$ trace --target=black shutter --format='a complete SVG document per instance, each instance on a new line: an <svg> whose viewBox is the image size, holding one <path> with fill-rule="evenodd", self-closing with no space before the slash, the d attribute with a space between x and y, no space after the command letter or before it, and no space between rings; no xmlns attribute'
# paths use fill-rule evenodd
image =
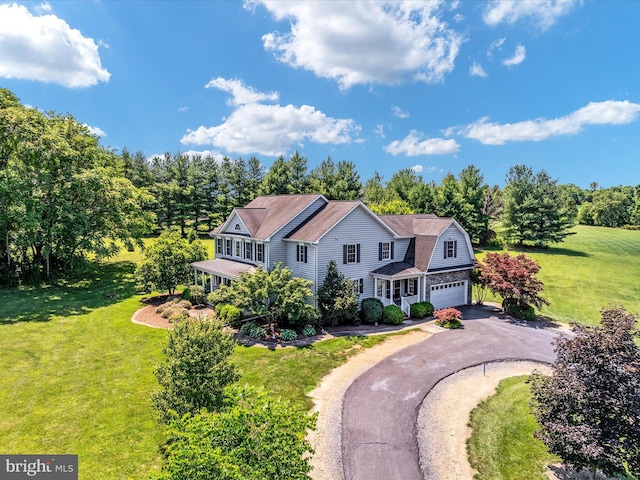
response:
<svg viewBox="0 0 640 480"><path fill-rule="evenodd" d="M444 257L446 260L447 256L448 243L446 240L444 243Z"/></svg>
<svg viewBox="0 0 640 480"><path fill-rule="evenodd" d="M394 258L394 241L390 242L390 257L392 261Z"/></svg>
<svg viewBox="0 0 640 480"><path fill-rule="evenodd" d="M306 246L304 246L304 259L305 259L304 263L308 263L308 247Z"/></svg>
<svg viewBox="0 0 640 480"><path fill-rule="evenodd" d="M382 259L382 255L383 243L381 242L379 242L379 261L383 260Z"/></svg>
<svg viewBox="0 0 640 480"><path fill-rule="evenodd" d="M347 251L348 247L345 243L345 245L343 245L343 264L347 264Z"/></svg>
<svg viewBox="0 0 640 480"><path fill-rule="evenodd" d="M356 263L360 263L360 244L357 244L356 247L356 254L357 258L356 259Z"/></svg>
<svg viewBox="0 0 640 480"><path fill-rule="evenodd" d="M454 258L457 258L457 241L455 241L453 242L454 250Z"/></svg>

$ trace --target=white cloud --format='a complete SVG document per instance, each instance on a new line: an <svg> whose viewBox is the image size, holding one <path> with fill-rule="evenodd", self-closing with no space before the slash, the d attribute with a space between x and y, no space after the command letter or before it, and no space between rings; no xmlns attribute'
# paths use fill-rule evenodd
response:
<svg viewBox="0 0 640 480"><path fill-rule="evenodd" d="M533 22L536 27L543 31L548 29L562 16L571 12L577 0L491 0L486 7L483 17L484 22L488 25L494 26L504 22L506 23L513 24L522 19L527 19Z"/></svg>
<svg viewBox="0 0 640 480"><path fill-rule="evenodd" d="M50 12L53 10L52 9L51 5L47 2L43 2L35 7L35 10L40 13L46 12Z"/></svg>
<svg viewBox="0 0 640 480"><path fill-rule="evenodd" d="M380 138L385 138L384 127L385 126L381 124L377 124L374 130L374 133Z"/></svg>
<svg viewBox="0 0 640 480"><path fill-rule="evenodd" d="M182 106L178 108L178 112L187 112L189 109L189 107L187 106Z"/></svg>
<svg viewBox="0 0 640 480"><path fill-rule="evenodd" d="M392 112L394 116L404 119L409 118L410 114L406 111L402 110L401 108L396 106L392 106Z"/></svg>
<svg viewBox="0 0 640 480"><path fill-rule="evenodd" d="M262 101L276 101L280 98L278 92L261 93L250 87L245 86L241 80L237 79L226 79L219 77L212 80L204 87L207 88L216 88L231 94L228 104L233 105L243 105L261 102Z"/></svg>
<svg viewBox="0 0 640 480"><path fill-rule="evenodd" d="M602 102L593 102L565 116L549 120L545 119L530 120L511 124L490 123L486 117L461 129L459 133L465 137L477 140L484 144L495 145L501 145L507 142L516 141L541 141L553 136L578 134L586 125L621 125L630 123L640 114L640 104L623 101L610 100Z"/></svg>
<svg viewBox="0 0 640 480"><path fill-rule="evenodd" d="M96 42L92 39L84 36L79 30L71 28L65 21L52 14L37 16L32 15L25 6L14 4L0 5L0 77L33 80L55 83L68 87L85 87L108 81L111 74L102 67Z"/></svg>
<svg viewBox="0 0 640 480"><path fill-rule="evenodd" d="M501 50L502 47L506 40L506 38L501 38L492 42L489 46L487 53L488 58L491 59L493 58L493 54L494 50Z"/></svg>
<svg viewBox="0 0 640 480"><path fill-rule="evenodd" d="M84 126L88 129L91 134L100 137L106 137L107 135L103 130L98 127L87 125L89 124L84 124Z"/></svg>
<svg viewBox="0 0 640 480"><path fill-rule="evenodd" d="M525 60L526 56L526 48L522 45L518 45L515 50L513 56L504 60L503 60L502 64L506 66L512 66L517 65L521 63Z"/></svg>
<svg viewBox="0 0 640 480"><path fill-rule="evenodd" d="M403 140L395 140L383 148L385 151L393 155L404 154L408 156L430 155L454 153L459 150L459 145L454 139L431 138L421 141L424 134L413 129Z"/></svg>
<svg viewBox="0 0 640 480"><path fill-rule="evenodd" d="M194 150L189 150L181 153L188 156L192 158L198 155L204 158L209 157L214 158L217 162L221 162L224 157L224 155L218 151L212 150L202 150L198 151Z"/></svg>
<svg viewBox="0 0 640 480"><path fill-rule="evenodd" d="M417 164L409 168L413 171L417 173L431 173L436 172L437 168L433 166L425 167L422 165Z"/></svg>
<svg viewBox="0 0 640 480"><path fill-rule="evenodd" d="M231 93L232 97L230 104L237 106L230 116L226 118L222 124L210 127L201 126L194 130L188 130L181 140L182 144L211 145L241 154L256 153L273 156L282 155L293 146L303 146L307 140L323 144L344 144L354 141L351 135L359 135L360 127L351 119L337 119L329 117L311 106L276 105L257 103L262 100L278 99L278 93L263 94L243 85L239 80L216 79L215 84L207 84Z"/></svg>
<svg viewBox="0 0 640 480"><path fill-rule="evenodd" d="M263 35L263 42L266 49L273 52L278 60L292 67L305 69L313 72L320 77L334 79L343 90L359 84L394 84L413 79L426 82L440 82L451 70L464 37L448 27L440 18L440 3L425 0L408 2L400 1L384 2L360 0L283 2L276 0L257 0L245 2L246 9L254 9L257 4L261 4L278 20L288 20L291 30L284 33L276 31Z"/></svg>
<svg viewBox="0 0 640 480"><path fill-rule="evenodd" d="M469 74L472 76L476 76L483 77L483 78L487 77L487 74L483 68L479 63L475 62L474 61L471 67L470 66Z"/></svg>
<svg viewBox="0 0 640 480"><path fill-rule="evenodd" d="M419 165L415 165L411 167L409 168L416 173L420 173L422 172L424 168L423 166L418 164Z"/></svg>

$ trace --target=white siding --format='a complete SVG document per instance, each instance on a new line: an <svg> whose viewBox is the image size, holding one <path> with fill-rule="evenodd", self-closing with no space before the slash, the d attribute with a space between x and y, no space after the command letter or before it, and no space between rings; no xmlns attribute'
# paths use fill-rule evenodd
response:
<svg viewBox="0 0 640 480"><path fill-rule="evenodd" d="M234 234L238 235L250 235L248 231L243 223L238 216L234 213L231 218L231 220L228 225L226 229L222 233ZM239 227L236 230L236 224Z"/></svg>
<svg viewBox="0 0 640 480"><path fill-rule="evenodd" d="M465 235L454 225L450 225L439 237L430 262L428 269L433 269L454 268L458 266L468 265L473 262L473 253L469 251L467 240ZM457 254L455 258L444 258L445 252L445 242L449 240L457 241Z"/></svg>
<svg viewBox="0 0 640 480"><path fill-rule="evenodd" d="M391 262L402 261L409 243L409 239L403 240L394 239L393 234L373 218L362 207L357 207L322 238L318 246L318 288L323 284L329 262L335 260L339 271L348 279L364 278L364 292L360 298L372 297L374 292L374 281L370 272ZM360 263L343 264L343 248L344 244L360 244ZM379 242L390 242L394 242L394 260L379 261Z"/></svg>

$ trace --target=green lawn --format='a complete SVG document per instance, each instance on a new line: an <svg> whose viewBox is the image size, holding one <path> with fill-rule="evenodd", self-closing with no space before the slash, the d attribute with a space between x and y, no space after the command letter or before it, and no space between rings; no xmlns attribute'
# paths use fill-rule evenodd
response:
<svg viewBox="0 0 640 480"><path fill-rule="evenodd" d="M528 249L523 252L538 261L541 266L539 277L545 284L543 295L552 304L542 309L541 314L563 322L575 320L584 323L594 324L599 321L601 308L609 304L622 304L631 312L640 312L640 231L633 231L600 227L577 226L573 229L577 234L567 237L563 243L547 250ZM481 259L485 252L481 252L477 257Z"/></svg>
<svg viewBox="0 0 640 480"><path fill-rule="evenodd" d="M496 394L482 402L472 411L470 423L472 434L467 443L468 458L472 467L478 471L477 480L546 480L545 471L547 464L558 463L557 457L550 455L543 443L532 436L537 424L529 408L531 395L529 386L526 382L527 376L507 378L500 382Z"/></svg>
<svg viewBox="0 0 640 480"><path fill-rule="evenodd" d="M59 285L28 288L0 289L0 436L0 453L68 453L79 454L80 479L144 479L162 464L158 446L165 440L149 400L149 393L157 387L152 366L162 360L161 350L166 338L166 331L133 324L129 319L141 305L142 296L136 295L133 271L141 253L123 252L115 261L92 265L82 276L87 279L70 280ZM385 336L340 338L303 348L272 351L260 348L237 347L233 359L243 374L241 382L263 386L275 396L287 399L301 408L308 409L312 404L305 395L332 369L360 350L381 342ZM111 293L118 295L114 300L106 298Z"/></svg>

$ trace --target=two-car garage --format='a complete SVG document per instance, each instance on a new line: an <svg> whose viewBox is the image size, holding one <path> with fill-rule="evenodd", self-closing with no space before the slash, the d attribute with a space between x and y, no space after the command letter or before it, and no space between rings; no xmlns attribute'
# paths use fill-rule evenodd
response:
<svg viewBox="0 0 640 480"><path fill-rule="evenodd" d="M437 309L468 304L467 303L467 281L458 281L454 282L432 285L430 288L430 303Z"/></svg>

